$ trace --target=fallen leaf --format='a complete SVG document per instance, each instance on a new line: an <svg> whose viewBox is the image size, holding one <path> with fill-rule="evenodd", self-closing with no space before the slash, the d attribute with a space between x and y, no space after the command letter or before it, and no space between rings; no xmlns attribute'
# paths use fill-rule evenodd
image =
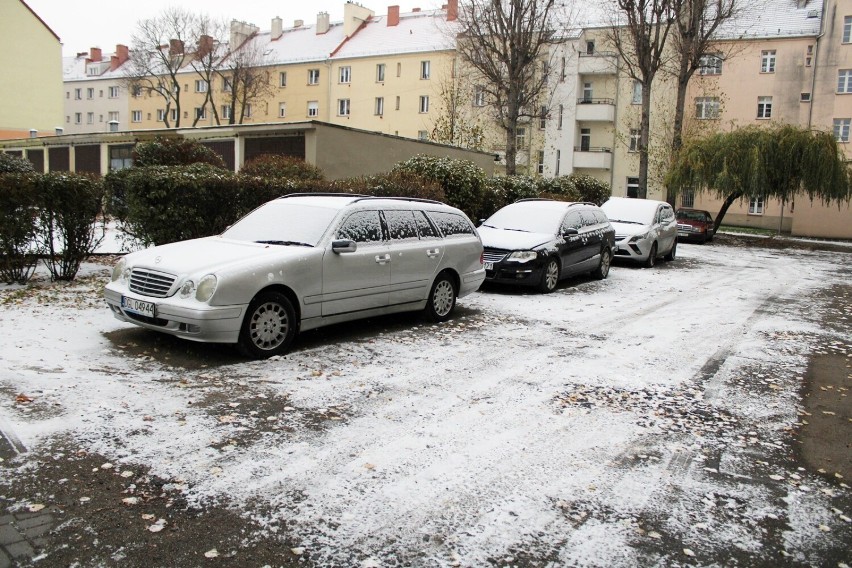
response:
<svg viewBox="0 0 852 568"><path fill-rule="evenodd" d="M301 547L293 547L295 548L291 548L291 552L295 555L299 556L305 553L305 548Z"/></svg>
<svg viewBox="0 0 852 568"><path fill-rule="evenodd" d="M121 477L126 478L132 477L134 474L134 472L129 470L126 470L121 473Z"/></svg>
<svg viewBox="0 0 852 568"><path fill-rule="evenodd" d="M375 465L370 463L365 463L363 467L369 470L373 470L375 469Z"/></svg>
<svg viewBox="0 0 852 568"><path fill-rule="evenodd" d="M648 533L648 537L656 539L661 539L662 537L663 536L659 533L655 531L651 531L649 532Z"/></svg>
<svg viewBox="0 0 852 568"><path fill-rule="evenodd" d="M136 497L128 497L123 499L122 498L122 502L127 505L134 505L138 504L140 498Z"/></svg>
<svg viewBox="0 0 852 568"><path fill-rule="evenodd" d="M144 520L152 520L156 518L156 516L152 514L142 514L141 517Z"/></svg>
<svg viewBox="0 0 852 568"><path fill-rule="evenodd" d="M218 550L214 548L205 552L204 555L207 558L215 558L219 556Z"/></svg>
<svg viewBox="0 0 852 568"><path fill-rule="evenodd" d="M822 524L824 525L819 525L819 530L823 532L830 532L831 530L829 526Z"/></svg>
<svg viewBox="0 0 852 568"><path fill-rule="evenodd" d="M29 403L33 401L33 399L23 394L18 394L15 399L16 403L25 404Z"/></svg>
<svg viewBox="0 0 852 568"><path fill-rule="evenodd" d="M695 554L691 549L685 548L684 550L683 548L683 552L686 556L693 557L695 556Z"/></svg>
<svg viewBox="0 0 852 568"><path fill-rule="evenodd" d="M165 527L167 523L166 519L160 518L153 524L148 527L149 532L156 533L162 531Z"/></svg>
<svg viewBox="0 0 852 568"><path fill-rule="evenodd" d="M28 506L28 511L33 513L38 512L44 509L46 505L40 504L33 504Z"/></svg>

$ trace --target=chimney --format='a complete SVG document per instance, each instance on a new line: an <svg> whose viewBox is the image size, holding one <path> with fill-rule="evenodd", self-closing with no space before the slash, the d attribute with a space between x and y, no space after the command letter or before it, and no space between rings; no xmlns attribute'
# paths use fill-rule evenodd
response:
<svg viewBox="0 0 852 568"><path fill-rule="evenodd" d="M110 71L114 71L129 59L129 54L127 46L120 44L116 44L116 51L115 55L112 55L110 59Z"/></svg>
<svg viewBox="0 0 852 568"><path fill-rule="evenodd" d="M321 35L327 33L330 27L330 17L328 12L321 12L317 14L316 35Z"/></svg>
<svg viewBox="0 0 852 568"><path fill-rule="evenodd" d="M237 50L248 38L259 31L258 27L248 23L232 20L230 26L230 50Z"/></svg>
<svg viewBox="0 0 852 568"><path fill-rule="evenodd" d="M416 7L412 9L413 14L414 13L418 13L422 10L420 9L422 8Z"/></svg>
<svg viewBox="0 0 852 568"><path fill-rule="evenodd" d="M448 0L447 9L447 21L453 21L457 20L458 16L458 0Z"/></svg>
<svg viewBox="0 0 852 568"><path fill-rule="evenodd" d="M93 62L98 62L102 61L102 52L101 48L93 47L90 50L90 54L89 59Z"/></svg>
<svg viewBox="0 0 852 568"><path fill-rule="evenodd" d="M300 19L296 19L298 20L294 20L294 28L299 28L303 26L304 24L304 20Z"/></svg>
<svg viewBox="0 0 852 568"><path fill-rule="evenodd" d="M398 25L400 21L400 9L399 5L388 6L387 23L387 27L393 27Z"/></svg>
<svg viewBox="0 0 852 568"><path fill-rule="evenodd" d="M272 19L271 25L270 40L276 40L282 36L283 32L283 20L277 16Z"/></svg>
<svg viewBox="0 0 852 568"><path fill-rule="evenodd" d="M213 51L214 47L214 37L204 34L202 34L199 39L198 43L197 54L198 57L204 57L208 55Z"/></svg>
<svg viewBox="0 0 852 568"><path fill-rule="evenodd" d="M179 55L184 53L184 45L182 40L176 39L169 39L169 55Z"/></svg>
<svg viewBox="0 0 852 568"><path fill-rule="evenodd" d="M344 35L348 38L354 35L363 23L367 21L374 15L373 11L353 2L347 2L344 6Z"/></svg>

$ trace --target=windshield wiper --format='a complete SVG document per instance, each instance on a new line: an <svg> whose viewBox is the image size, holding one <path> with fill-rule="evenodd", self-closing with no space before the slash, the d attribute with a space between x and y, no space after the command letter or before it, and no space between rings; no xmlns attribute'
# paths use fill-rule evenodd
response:
<svg viewBox="0 0 852 568"><path fill-rule="evenodd" d="M267 244L287 246L304 246L313 248L315 246L309 243L296 241L274 240L260 240L254 242L261 244Z"/></svg>
<svg viewBox="0 0 852 568"><path fill-rule="evenodd" d="M614 219L610 219L610 222L622 223L629 224L633 224L644 225L645 223L634 221L624 220Z"/></svg>

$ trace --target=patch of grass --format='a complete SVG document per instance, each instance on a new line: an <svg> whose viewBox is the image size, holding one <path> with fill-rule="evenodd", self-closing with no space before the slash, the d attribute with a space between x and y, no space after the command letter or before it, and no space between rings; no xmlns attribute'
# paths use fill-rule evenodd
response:
<svg viewBox="0 0 852 568"><path fill-rule="evenodd" d="M779 235L776 229L768 229L753 227L744 227L721 225L718 232L723 233L727 232L732 233L738 233L771 237Z"/></svg>

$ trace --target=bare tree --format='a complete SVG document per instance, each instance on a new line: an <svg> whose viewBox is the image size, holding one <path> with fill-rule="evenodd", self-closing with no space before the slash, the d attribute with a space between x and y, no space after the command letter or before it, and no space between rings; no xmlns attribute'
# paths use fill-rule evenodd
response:
<svg viewBox="0 0 852 568"><path fill-rule="evenodd" d="M649 156L648 151L650 131L651 101L652 85L660 69L664 67L670 54L667 45L672 29L680 12L680 7L685 0L616 0L617 10L609 32L610 39L615 48L628 75L641 85L642 109L638 150L640 158L638 197L645 198L647 194Z"/></svg>
<svg viewBox="0 0 852 568"><path fill-rule="evenodd" d="M265 47L254 33L240 45L231 45L229 50L218 70L219 74L228 85L226 101L230 109L228 120L228 124L242 124L247 116L252 104L263 99L273 91L269 70L266 65Z"/></svg>
<svg viewBox="0 0 852 568"><path fill-rule="evenodd" d="M470 66L481 81L485 104L491 108L505 135L506 174L516 174L517 146L516 140L519 123L540 116L542 103L551 99L554 46L559 40L559 31L567 22L559 22L561 4L554 0L466 0L461 4L459 17L462 28L457 44L457 50L466 66Z"/></svg>
<svg viewBox="0 0 852 568"><path fill-rule="evenodd" d="M713 72L717 65L721 65L724 55L719 51L714 49L714 36L721 25L735 16L742 0L681 0L678 13L675 19L676 25L673 44L677 57L677 68L675 74L677 81L676 103L673 124L672 155L676 154L683 144L685 103L688 85L695 72L705 65Z"/></svg>
<svg viewBox="0 0 852 568"><path fill-rule="evenodd" d="M477 150L483 150L485 146L485 132L481 122L481 117L475 115L477 101L482 100L483 94L479 87L473 85L468 76L457 72L454 65L454 71L441 78L439 85L439 98L441 105L441 110L430 132L430 139L436 142Z"/></svg>
<svg viewBox="0 0 852 568"><path fill-rule="evenodd" d="M217 125L221 124L214 94L214 78L218 76L224 53L224 42L222 38L226 38L228 29L227 24L213 19L206 15L200 15L195 20L192 34L196 44L195 50L189 64L206 85L205 98L201 105L202 113L197 113L193 121L193 127L199 121L204 110L209 106L213 115L214 120Z"/></svg>
<svg viewBox="0 0 852 568"><path fill-rule="evenodd" d="M195 16L189 12L179 7L171 7L164 10L160 16L139 21L136 32L132 38L132 48L125 74L125 84L134 94L141 93L160 96L165 101L165 112L164 121L167 128L180 126L181 114L181 86L178 75L188 62L191 55L186 53L185 47L191 38ZM171 120L171 110L175 111L175 121Z"/></svg>

